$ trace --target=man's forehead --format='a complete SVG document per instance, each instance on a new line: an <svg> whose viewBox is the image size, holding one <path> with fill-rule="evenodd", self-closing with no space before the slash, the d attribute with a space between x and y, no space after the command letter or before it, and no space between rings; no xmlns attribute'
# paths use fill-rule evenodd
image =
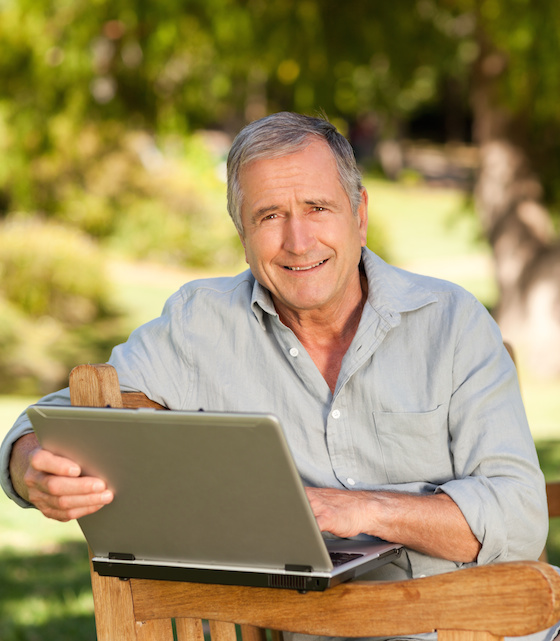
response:
<svg viewBox="0 0 560 641"><path fill-rule="evenodd" d="M308 136L302 144L289 149L283 149L277 150L271 149L258 155L250 157L247 161L242 164L240 168L241 177L245 172L249 172L263 162L288 160L290 158L304 154L311 148L317 153L321 154L326 159L331 158L336 168L336 159L330 147L326 141L310 136Z"/></svg>

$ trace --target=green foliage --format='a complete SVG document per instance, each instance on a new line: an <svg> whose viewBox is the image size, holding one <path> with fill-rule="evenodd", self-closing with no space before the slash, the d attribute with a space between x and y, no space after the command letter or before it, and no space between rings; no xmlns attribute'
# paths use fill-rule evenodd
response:
<svg viewBox="0 0 560 641"><path fill-rule="evenodd" d="M226 198L222 156L229 145L229 139L217 133L206 132L205 134L196 134L182 140L174 138L162 141L163 154L152 144L143 151L154 153L156 167L150 175L146 175L145 190L149 190L151 197L138 198L131 195L125 195L122 209L115 217L109 245L133 258L147 258L163 262L200 267L221 269L238 265L242 257L242 250L234 227L226 211ZM209 148L214 143L218 150L212 153Z"/></svg>
<svg viewBox="0 0 560 641"><path fill-rule="evenodd" d="M451 114L472 100L473 73L482 63L493 73L494 97L519 125L517 129L532 150L545 185L547 201L560 204L560 116L556 105L560 82L560 4L555 0L403 0L399 3L343 3L327 0L195 0L148 3L137 0L75 0L3 0L0 11L0 217L13 212L35 212L91 235L104 247L138 258L149 258L200 267L238 265L242 256L233 226L225 214L223 183L217 173L229 143L223 141L217 149L193 132L205 128L234 134L245 121L282 109L315 113L321 109L346 133L363 114L375 114L376 137L399 137L414 114L444 99L452 98ZM49 307L40 286L23 291L12 269L12 297L18 297L16 313ZM87 304L72 304L65 313L87 318ZM386 245L375 232L369 236L378 252ZM34 260L20 267L26 275L33 273ZM55 307L61 311L66 305L57 300ZM4 327L2 336L10 336L11 329Z"/></svg>
<svg viewBox="0 0 560 641"><path fill-rule="evenodd" d="M560 442L557 440L540 440L536 442L540 465L545 477L549 481L557 481L559 478L560 462ZM560 519L556 518L551 520L547 546L548 561L556 566L560 565Z"/></svg>
<svg viewBox="0 0 560 641"><path fill-rule="evenodd" d="M70 325L90 322L108 313L110 309L108 283L102 276L102 259L98 250L83 233L51 223L45 223L37 219L13 218L3 224L0 230L0 291L5 299L30 316L38 318L46 315Z"/></svg>
<svg viewBox="0 0 560 641"><path fill-rule="evenodd" d="M522 120L544 172L551 166L550 176L558 175L556 160L560 137L557 97L560 86L560 5L554 0L404 0L398 4L341 3L334 0L196 0L147 3L138 0L57 2L21 0L0 5L0 159L0 210L40 210L51 216L64 207L58 195L81 201L86 217L104 229L114 217L106 208L107 199L88 189L87 164L97 160L107 168L113 161L110 142L122 143L124 131L147 131L156 135L185 134L199 128L219 127L233 134L247 120L281 109L314 113L321 109L335 120L352 121L365 112L376 112L383 136L397 135L411 115L441 99L450 86L455 104L466 108L473 70L485 44L493 53L484 63L494 69L500 102ZM142 189L142 183L116 172L126 190ZM547 182L549 197L559 196L552 180ZM92 126L98 143L90 145ZM63 183L53 188L54 176Z"/></svg>
<svg viewBox="0 0 560 641"><path fill-rule="evenodd" d="M123 337L118 314L111 296L111 288L104 274L102 254L83 233L38 219L14 217L3 223L0 229L0 386L4 393L14 392L31 394L42 393L58 388L66 382L69 369L74 363L107 359L110 346Z"/></svg>

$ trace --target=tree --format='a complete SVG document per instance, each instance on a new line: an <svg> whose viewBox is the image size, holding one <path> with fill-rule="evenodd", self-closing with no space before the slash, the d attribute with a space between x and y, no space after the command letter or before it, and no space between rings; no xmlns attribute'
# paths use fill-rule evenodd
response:
<svg viewBox="0 0 560 641"><path fill-rule="evenodd" d="M500 296L499 303L494 313L507 339L520 346L528 357L532 368L544 375L560 374L560 247L550 211L559 205L558 154L560 143L560 123L556 103L560 87L560 45L557 38L560 25L560 6L552 1L518 2L516 7L480 0L474 9L477 20L476 36L479 52L473 66L471 91L475 138L480 147L481 167L475 191L477 206L494 253ZM498 28L492 19L496 9L505 11Z"/></svg>
<svg viewBox="0 0 560 641"><path fill-rule="evenodd" d="M217 127L233 133L248 120L282 109L314 113L321 110L343 127L367 112L376 112L384 136L398 136L415 113L446 95L452 98L451 116L467 104L473 116L473 137L480 147L481 167L474 193L477 207L494 251L501 299L495 313L507 338L528 351L543 373L560 373L560 306L559 249L553 221L560 204L560 118L556 104L560 88L560 6L557 0L402 0L397 3L343 3L332 0L167 0L155 4L140 0L73 0L6 0L1 8L0 35L0 152L10 162L0 161L0 210L29 209L56 216L64 212L66 194L77 186L87 195L87 170L113 154L131 130L149 132L156 147L167 134L185 134L198 128ZM124 203L113 193L101 203L119 211ZM101 220L99 233L112 234L111 224ZM132 189L142 192L143 180L136 180Z"/></svg>

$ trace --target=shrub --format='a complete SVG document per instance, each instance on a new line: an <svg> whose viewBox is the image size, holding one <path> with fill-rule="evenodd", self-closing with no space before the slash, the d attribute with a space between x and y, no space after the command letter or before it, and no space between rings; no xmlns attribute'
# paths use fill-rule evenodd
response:
<svg viewBox="0 0 560 641"><path fill-rule="evenodd" d="M107 360L111 346L124 338L120 325L120 317L112 301L109 283L104 275L102 255L93 242L80 232L35 218L13 217L0 225L0 389L5 393L43 394L63 386L67 380L69 369L79 362Z"/></svg>
<svg viewBox="0 0 560 641"><path fill-rule="evenodd" d="M0 228L0 293L19 310L35 318L49 316L68 325L87 323L111 313L109 285L103 274L103 259L98 249L82 232L36 218L11 217Z"/></svg>

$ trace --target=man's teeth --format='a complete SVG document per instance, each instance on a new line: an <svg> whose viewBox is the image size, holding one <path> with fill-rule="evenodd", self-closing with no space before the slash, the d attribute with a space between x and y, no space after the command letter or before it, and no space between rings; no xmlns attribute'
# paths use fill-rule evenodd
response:
<svg viewBox="0 0 560 641"><path fill-rule="evenodd" d="M286 268L293 271L304 271L309 270L322 264L326 261L322 260L315 264L305 267L291 267L287 266Z"/></svg>

